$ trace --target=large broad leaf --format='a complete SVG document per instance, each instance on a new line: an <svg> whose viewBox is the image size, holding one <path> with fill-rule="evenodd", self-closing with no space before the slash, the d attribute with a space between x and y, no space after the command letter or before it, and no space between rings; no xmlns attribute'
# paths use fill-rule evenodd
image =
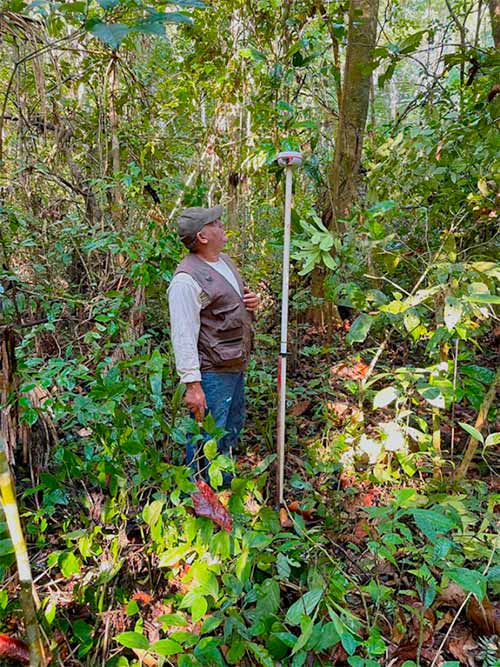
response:
<svg viewBox="0 0 500 667"><path fill-rule="evenodd" d="M279 608L280 598L280 587L278 582L274 578L270 578L263 582L257 594L257 602L256 609L259 614L268 615L275 614Z"/></svg>
<svg viewBox="0 0 500 667"><path fill-rule="evenodd" d="M171 639L162 639L155 642L150 648L151 651L160 655L165 656L169 656L174 655L178 653L182 653L184 649L182 647L179 643Z"/></svg>
<svg viewBox="0 0 500 667"><path fill-rule="evenodd" d="M148 650L149 646L149 642L145 636L137 632L131 631L121 633L115 637L115 640L122 645L128 648L137 649Z"/></svg>
<svg viewBox="0 0 500 667"><path fill-rule="evenodd" d="M310 615L318 604L323 595L323 589L317 588L309 591L299 598L289 609L286 615L286 621L293 625L299 625L303 615Z"/></svg>
<svg viewBox="0 0 500 667"><path fill-rule="evenodd" d="M474 439L482 443L484 443L484 439L482 435L477 429L470 425L462 422L459 422L460 426Z"/></svg>
<svg viewBox="0 0 500 667"><path fill-rule="evenodd" d="M460 322L463 312L463 305L457 298L450 296L445 299L446 300L444 308L444 322L449 332Z"/></svg>
<svg viewBox="0 0 500 667"><path fill-rule="evenodd" d="M97 0L98 4L106 11L112 9L120 4L120 0Z"/></svg>
<svg viewBox="0 0 500 667"><path fill-rule="evenodd" d="M373 323L373 317L362 312L354 321L346 337L346 342L351 345L355 342L364 342Z"/></svg>
<svg viewBox="0 0 500 667"><path fill-rule="evenodd" d="M381 408L385 407L395 400L398 396L398 391L394 386L390 386L383 389L378 392L375 396L373 400L373 408Z"/></svg>
<svg viewBox="0 0 500 667"><path fill-rule="evenodd" d="M486 594L486 588L487 578L482 573L465 568L453 568L455 569L446 570L445 573L448 577L460 585L465 590L474 594L480 603Z"/></svg>
<svg viewBox="0 0 500 667"><path fill-rule="evenodd" d="M275 667L275 662L266 648L260 645L253 642L247 642L246 646L248 649L255 657L259 662L257 663L263 667Z"/></svg>
<svg viewBox="0 0 500 667"><path fill-rule="evenodd" d="M114 50L116 50L125 37L129 34L131 30L129 26L125 24L119 23L110 24L102 22L95 23L90 29L90 32L96 37Z"/></svg>
<svg viewBox="0 0 500 667"><path fill-rule="evenodd" d="M416 387L419 393L428 403L434 407L442 409L446 408L445 407L445 401L444 397L438 387L430 385L424 385L426 386Z"/></svg>
<svg viewBox="0 0 500 667"><path fill-rule="evenodd" d="M500 295L495 295L487 293L479 293L477 294L472 294L466 298L469 302L481 304L500 304Z"/></svg>
<svg viewBox="0 0 500 667"><path fill-rule="evenodd" d="M422 509L412 509L409 513L413 515L415 522L424 535L425 535L434 543L440 535L444 535L451 531L456 526L456 522L448 516L438 510Z"/></svg>

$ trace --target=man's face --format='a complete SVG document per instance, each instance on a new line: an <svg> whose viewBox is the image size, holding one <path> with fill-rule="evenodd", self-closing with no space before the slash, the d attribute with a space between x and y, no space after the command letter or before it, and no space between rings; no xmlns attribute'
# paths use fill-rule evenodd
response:
<svg viewBox="0 0 500 667"><path fill-rule="evenodd" d="M219 219L207 224L203 228L199 233L207 242L204 246L208 249L219 251L222 250L227 240L227 238L222 221Z"/></svg>

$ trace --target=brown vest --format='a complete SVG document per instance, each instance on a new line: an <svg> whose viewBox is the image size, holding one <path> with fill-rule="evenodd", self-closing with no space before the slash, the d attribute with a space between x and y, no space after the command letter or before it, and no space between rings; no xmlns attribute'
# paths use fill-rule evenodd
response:
<svg viewBox="0 0 500 667"><path fill-rule="evenodd" d="M192 277L208 297L208 304L200 311L200 331L198 341L198 349L201 371L238 372L244 369L248 362L253 343L252 316L244 306L242 298L222 275L194 253L189 253L179 264L174 274L187 273ZM236 279L242 295L244 292L242 279L234 263L225 255L221 253L221 259L225 260Z"/></svg>

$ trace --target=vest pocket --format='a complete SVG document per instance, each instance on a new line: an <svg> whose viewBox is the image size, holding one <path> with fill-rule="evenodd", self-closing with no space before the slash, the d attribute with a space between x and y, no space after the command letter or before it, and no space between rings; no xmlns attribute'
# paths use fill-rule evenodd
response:
<svg viewBox="0 0 500 667"><path fill-rule="evenodd" d="M212 311L217 320L218 320L216 326L218 332L229 332L239 327L241 331L243 324L243 319L241 311L241 303L233 303L214 309Z"/></svg>
<svg viewBox="0 0 500 667"><path fill-rule="evenodd" d="M245 355L243 337L241 336L238 338L234 338L226 340L222 340L213 346L212 351L217 366L229 367L239 365L244 361Z"/></svg>

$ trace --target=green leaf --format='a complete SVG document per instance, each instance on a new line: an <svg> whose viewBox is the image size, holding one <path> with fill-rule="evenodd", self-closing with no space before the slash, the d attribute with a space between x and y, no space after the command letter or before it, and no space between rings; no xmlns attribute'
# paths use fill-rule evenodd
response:
<svg viewBox="0 0 500 667"><path fill-rule="evenodd" d="M295 645L292 651L292 655L294 655L300 651L306 644L311 636L313 631L314 623L312 619L306 616L304 616L301 621L301 633L297 640Z"/></svg>
<svg viewBox="0 0 500 667"><path fill-rule="evenodd" d="M191 606L191 611L192 621L196 622L202 618L205 614L208 608L208 604L204 596L200 596L195 598Z"/></svg>
<svg viewBox="0 0 500 667"><path fill-rule="evenodd" d="M394 386L390 386L383 389L378 392L375 396L373 400L373 408L381 408L385 407L395 400L398 396L398 391Z"/></svg>
<svg viewBox="0 0 500 667"><path fill-rule="evenodd" d="M79 573L81 568L81 561L76 557L74 553L70 552L66 552L61 555L59 559L59 566L62 573L64 577L71 577L71 575Z"/></svg>
<svg viewBox="0 0 500 667"><path fill-rule="evenodd" d="M479 381L480 382L485 385L489 385L493 382L495 375L495 371L475 364L465 365L461 367L460 372L467 376Z"/></svg>
<svg viewBox="0 0 500 667"><path fill-rule="evenodd" d="M149 648L149 650L160 655L165 656L169 656L174 655L178 653L182 653L183 649L181 645L175 641L171 639L161 639L152 644Z"/></svg>
<svg viewBox="0 0 500 667"><path fill-rule="evenodd" d="M498 433L493 433L489 435L486 439L485 443L484 443L486 447L494 446L500 443L500 432L496 432Z"/></svg>
<svg viewBox="0 0 500 667"><path fill-rule="evenodd" d="M323 262L327 267L328 268L335 271L337 269L337 265L335 261L335 260L330 253L326 252L322 252L322 258Z"/></svg>
<svg viewBox="0 0 500 667"><path fill-rule="evenodd" d="M118 49L119 45L130 32L130 28L127 24L118 23L110 24L102 22L97 22L90 28L90 32L101 41L114 50Z"/></svg>
<svg viewBox="0 0 500 667"><path fill-rule="evenodd" d="M448 331L452 331L460 321L462 317L463 313L463 304L459 300L449 295L446 299L444 309L444 321Z"/></svg>
<svg viewBox="0 0 500 667"><path fill-rule="evenodd" d="M443 409L445 408L445 402L444 397L438 388L430 385L426 385L421 387L417 387L419 394L431 405L438 408Z"/></svg>
<svg viewBox="0 0 500 667"><path fill-rule="evenodd" d="M206 458L210 461L214 459L217 455L217 443L215 439L211 438L204 444L203 449L204 454Z"/></svg>
<svg viewBox="0 0 500 667"><path fill-rule="evenodd" d="M112 9L120 4L120 0L97 0L98 4L106 11Z"/></svg>
<svg viewBox="0 0 500 667"><path fill-rule="evenodd" d="M185 557L194 548L190 545L182 545L169 550L163 554L160 558L159 565L161 567L171 567L175 565Z"/></svg>
<svg viewBox="0 0 500 667"><path fill-rule="evenodd" d="M2 557L9 554L14 553L14 548L12 543L10 539L8 538L0 540L0 557Z"/></svg>
<svg viewBox="0 0 500 667"><path fill-rule="evenodd" d="M278 553L277 558L276 564L277 568L277 572L280 579L288 580L291 572L291 568L289 563L287 557L281 553Z"/></svg>
<svg viewBox="0 0 500 667"><path fill-rule="evenodd" d="M275 662L267 650L267 649L253 642L247 642L246 646L254 656L259 662L262 667L275 667Z"/></svg>
<svg viewBox="0 0 500 667"><path fill-rule="evenodd" d="M257 612L262 613L266 615L275 614L279 608L280 598L280 587L278 581L272 578L264 580L257 593L257 607L256 605Z"/></svg>
<svg viewBox="0 0 500 667"><path fill-rule="evenodd" d="M124 646L128 648L135 649L148 650L149 646L149 643L146 637L138 632L129 631L121 633L114 638L117 642Z"/></svg>
<svg viewBox="0 0 500 667"><path fill-rule="evenodd" d="M161 516L162 511L164 503L164 500L156 500L149 504L145 506L142 513L142 516L146 524L152 527L156 524Z"/></svg>
<svg viewBox="0 0 500 667"><path fill-rule="evenodd" d="M481 304L500 304L500 295L494 295L486 293L479 293L477 294L472 294L466 297L469 302Z"/></svg>
<svg viewBox="0 0 500 667"><path fill-rule="evenodd" d="M374 318L368 314L362 313L354 320L346 337L346 342L351 345L355 342L364 342L373 323Z"/></svg>
<svg viewBox="0 0 500 667"><path fill-rule="evenodd" d="M238 639L232 639L231 642L230 648L226 656L226 659L229 664L239 664L245 652L245 644L242 640Z"/></svg>
<svg viewBox="0 0 500 667"><path fill-rule="evenodd" d="M75 2L71 2L63 3L59 8L59 10L68 13L85 13L86 8L88 3L81 1L77 1Z"/></svg>
<svg viewBox="0 0 500 667"><path fill-rule="evenodd" d="M310 615L319 603L323 595L323 589L317 588L307 592L290 607L286 615L286 621L292 625L299 625L303 615Z"/></svg>
<svg viewBox="0 0 500 667"><path fill-rule="evenodd" d="M480 603L482 601L486 593L487 578L479 572L465 568L454 568L444 572L448 577L460 585L465 591L473 593Z"/></svg>
<svg viewBox="0 0 500 667"><path fill-rule="evenodd" d="M421 531L425 535L434 542L437 540L439 535L444 535L451 531L456 526L456 522L446 515L437 510L423 509L413 509L409 512L413 517L416 524Z"/></svg>
<svg viewBox="0 0 500 667"><path fill-rule="evenodd" d="M464 430L476 440L482 443L484 443L484 439L481 433L476 429L470 425L467 424L462 422L459 422L459 423L463 430Z"/></svg>
<svg viewBox="0 0 500 667"><path fill-rule="evenodd" d="M179 627L184 627L188 625L188 623L182 614L178 613L174 613L170 614L164 614L157 618L158 622L162 623L163 627L172 627L170 626Z"/></svg>

